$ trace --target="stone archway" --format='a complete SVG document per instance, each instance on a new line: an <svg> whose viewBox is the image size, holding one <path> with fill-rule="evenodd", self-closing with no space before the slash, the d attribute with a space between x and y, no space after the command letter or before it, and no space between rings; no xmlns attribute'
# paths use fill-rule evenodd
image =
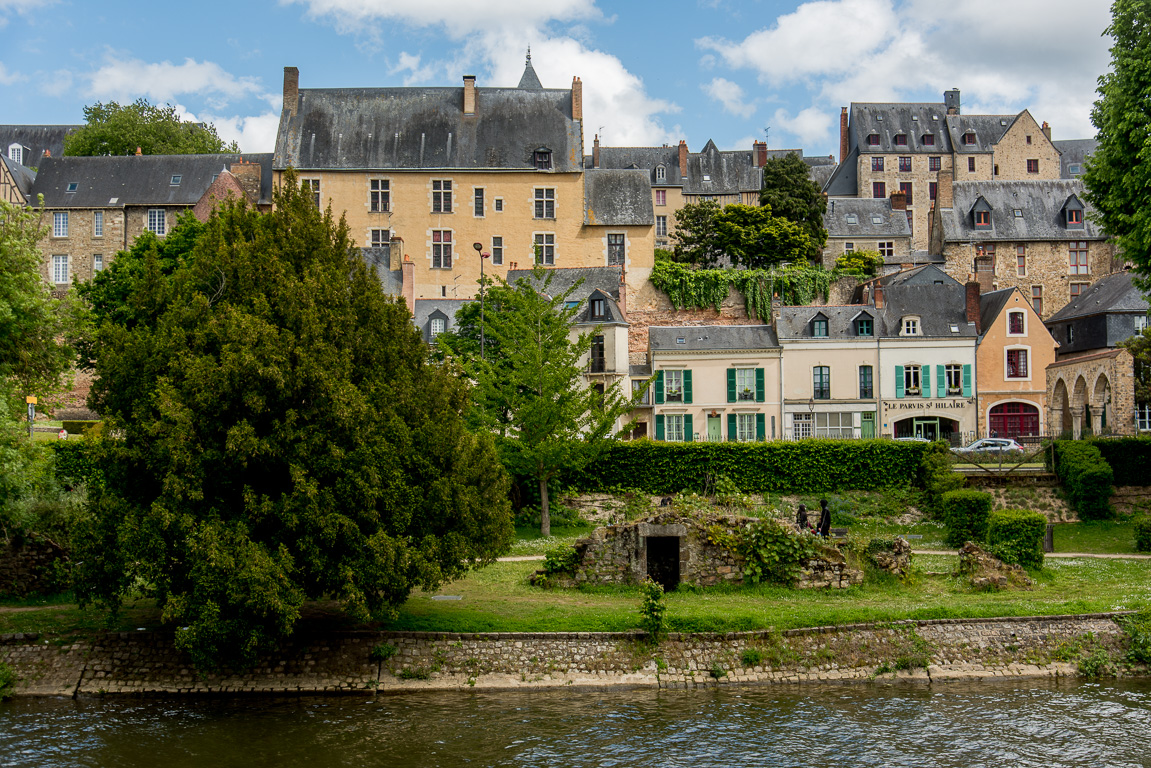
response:
<svg viewBox="0 0 1151 768"><path fill-rule="evenodd" d="M1049 427L1052 431L1064 436L1072 434L1073 430L1073 425L1070 407L1068 387L1065 380L1061 377L1056 380L1050 403Z"/></svg>
<svg viewBox="0 0 1151 768"><path fill-rule="evenodd" d="M1110 411L1111 401L1111 385L1106 373L1100 372L1092 389L1090 404L1091 426L1093 434L1100 434L1109 428L1113 421L1113 415Z"/></svg>
<svg viewBox="0 0 1151 768"><path fill-rule="evenodd" d="M1083 436L1084 428L1090 430L1091 424L1083 420L1087 410L1088 400L1088 387L1084 375L1079 375L1076 379L1072 390L1071 405L1073 439L1079 439Z"/></svg>

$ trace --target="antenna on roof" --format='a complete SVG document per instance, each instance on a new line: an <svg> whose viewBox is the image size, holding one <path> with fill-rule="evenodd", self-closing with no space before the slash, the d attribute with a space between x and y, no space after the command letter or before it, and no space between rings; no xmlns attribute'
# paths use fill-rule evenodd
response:
<svg viewBox="0 0 1151 768"><path fill-rule="evenodd" d="M527 46L527 51L525 65L530 65L531 63L530 45Z"/></svg>
<svg viewBox="0 0 1151 768"><path fill-rule="evenodd" d="M764 130L765 136L765 148L769 147L770 133L770 126L766 126Z"/></svg>

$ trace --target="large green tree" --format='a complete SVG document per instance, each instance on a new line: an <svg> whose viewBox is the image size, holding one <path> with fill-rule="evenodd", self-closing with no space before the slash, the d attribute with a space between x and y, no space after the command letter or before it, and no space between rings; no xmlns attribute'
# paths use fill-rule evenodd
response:
<svg viewBox="0 0 1151 768"><path fill-rule="evenodd" d="M1151 290L1151 99L1151 6L1143 0L1113 0L1112 23L1104 33L1113 37L1111 70L1099 78L1098 98L1092 111L1092 121L1098 130L1099 145L1086 162L1084 177L1088 198L1095 208L1097 219L1107 234L1114 239L1126 258L1134 263L1141 276L1143 290Z"/></svg>
<svg viewBox="0 0 1151 768"><path fill-rule="evenodd" d="M818 259L827 237L823 218L827 207L826 199L818 186L810 177L810 169L798 155L790 152L787 156L768 159L763 169L763 182L760 198L761 204L769 207L774 215L801 226L810 239L807 255L810 259Z"/></svg>
<svg viewBox="0 0 1151 768"><path fill-rule="evenodd" d="M714 266L726 258L734 266L752 269L766 268L783 262L806 261L811 250L811 241L803 226L773 215L772 208L735 204L721 207L712 200L686 205L676 212L676 228L672 235L675 260L706 268Z"/></svg>
<svg viewBox="0 0 1151 768"><path fill-rule="evenodd" d="M181 119L172 105L154 105L142 98L130 104L122 105L114 101L84 107L86 125L66 137L63 153L67 156L133 155L138 147L144 155L169 154L208 154L224 152L240 152L236 142L227 144L218 136L214 125L188 122Z"/></svg>
<svg viewBox="0 0 1151 768"><path fill-rule="evenodd" d="M594 332L573 334L571 325L577 310L569 298L579 285L552 295L552 272L538 267L532 280L522 278L513 285L497 280L486 292L484 304L484 344L481 356L476 336L479 326L478 307L469 306L463 314L460 333L440 337L450 353L462 359L469 375L475 382L476 415L481 424L508 437L500 443L505 462L514 473L536 479L541 499L541 534L550 536L549 483L565 471L577 469L591 459L613 433L616 422L634 406L617 383L607 386L602 394L586 384L584 377Z"/></svg>
<svg viewBox="0 0 1151 768"><path fill-rule="evenodd" d="M158 600L164 620L176 627L176 642L200 666L247 662L291 633L306 599L332 596L357 619L387 618L415 587L434 588L505 552L512 535L507 479L490 435L470 433L463 422L470 400L467 381L455 369L433 364L404 304L384 296L378 281L354 252L346 224L318 210L289 172L268 215L229 201L213 214L187 262L158 290L146 279L132 296L134 326L103 322L93 345L97 378L89 401L120 437L101 444L106 487L93 491L91 526L80 535L78 591L83 599L114 608L137 590Z"/></svg>

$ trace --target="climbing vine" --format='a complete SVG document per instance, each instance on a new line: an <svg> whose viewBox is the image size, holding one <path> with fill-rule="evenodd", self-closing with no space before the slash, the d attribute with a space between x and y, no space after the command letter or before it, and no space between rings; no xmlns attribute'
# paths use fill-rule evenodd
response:
<svg viewBox="0 0 1151 768"><path fill-rule="evenodd" d="M791 266L774 269L692 269L680 263L661 261L655 264L650 278L653 285L666 293L675 309L699 309L712 308L718 311L730 288L734 288L744 295L746 312L751 319L769 318L773 294L778 294L785 305L806 305L829 292L831 284L838 276L835 272L812 266Z"/></svg>

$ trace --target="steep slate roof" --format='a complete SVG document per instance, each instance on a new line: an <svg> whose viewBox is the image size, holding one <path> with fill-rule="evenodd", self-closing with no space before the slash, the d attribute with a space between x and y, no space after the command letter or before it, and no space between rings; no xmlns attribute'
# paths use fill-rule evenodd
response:
<svg viewBox="0 0 1151 768"><path fill-rule="evenodd" d="M1067 179L1072 178L1079 178L1070 173L1069 166L1073 164L1082 165L1089 156L1094 152L1098 145L1098 139L1079 139L1075 140L1065 140L1051 142L1061 154L1061 178ZM1083 174L1081 169L1079 175Z"/></svg>
<svg viewBox="0 0 1151 768"><path fill-rule="evenodd" d="M757 350L779 348L779 343L773 328L767 325L742 326L711 325L707 326L695 326L649 327L649 344L652 352L715 351ZM677 338L685 338L685 344L677 343Z"/></svg>
<svg viewBox="0 0 1151 768"><path fill-rule="evenodd" d="M19 143L24 149L23 166L39 168L45 150L49 151L52 157L59 157L63 155L65 137L84 126L78 125L0 125L0 152L7 158L9 146L14 143Z"/></svg>
<svg viewBox="0 0 1151 768"><path fill-rule="evenodd" d="M809 171L810 178L822 191L838 168L838 164L832 162L824 164L814 165L810 166Z"/></svg>
<svg viewBox="0 0 1151 768"><path fill-rule="evenodd" d="M884 289L884 307L880 309L871 308L876 314L875 334L888 338L898 337L901 329L900 319L913 314L920 318L920 335L912 338L934 337L939 338L976 337L975 324L966 322L966 288L934 265L927 265L875 279ZM957 332L950 331L951 325L957 325Z"/></svg>
<svg viewBox="0 0 1151 768"><path fill-rule="evenodd" d="M548 293L553 296L560 295L579 282L579 287L570 295L569 299L583 301L596 289L602 290L614 300L618 300L622 269L616 265L608 267L556 268L547 269L544 277L551 276ZM532 269L508 270L507 279L508 284L514 284L523 277L538 291L543 291L544 280L537 280Z"/></svg>
<svg viewBox="0 0 1151 768"><path fill-rule="evenodd" d="M445 331L453 331L456 327L456 313L463 305L472 301L467 299L457 299L436 298L432 299L416 299L413 311L413 324L419 329L425 340L430 342L430 334L429 323L432 315L438 312L445 316Z"/></svg>
<svg viewBox="0 0 1151 768"><path fill-rule="evenodd" d="M985 241L1104 240L1103 232L1085 215L1084 229L1068 229L1065 224L1063 208L1069 197L1075 194L1080 201L1084 201L1084 186L1079 180L1036 180L1032 181L993 181L957 182L953 184L953 207L940 209L943 241ZM971 210L980 196L991 206L991 230L976 230ZM1022 216L1014 216L1015 209L1022 211Z"/></svg>
<svg viewBox="0 0 1151 768"><path fill-rule="evenodd" d="M983 332L980 336L985 335L1001 312L1008 301L1017 289L1013 287L980 294L980 327Z"/></svg>
<svg viewBox="0 0 1151 768"><path fill-rule="evenodd" d="M911 237L911 231L904 211L893 211L890 199L855 198L829 198L827 209L824 215L824 225L829 237ZM847 215L855 215L857 224L848 223ZM873 216L879 216L881 221L877 224L873 220Z"/></svg>
<svg viewBox="0 0 1151 768"><path fill-rule="evenodd" d="M849 152L844 161L838 164L823 186L822 191L830 197L855 197L858 193L858 170L859 148L853 148Z"/></svg>
<svg viewBox="0 0 1151 768"><path fill-rule="evenodd" d="M1016 120L1019 115L951 115L946 118L947 127L950 132L950 141L956 153L991 153L994 147ZM975 143L970 145L963 144L963 137L969 130L975 133Z"/></svg>
<svg viewBox="0 0 1151 768"><path fill-rule="evenodd" d="M427 87L300 89L296 113L286 104L279 123L274 164L277 170L291 166L301 169L482 169L535 170L534 152L542 147L551 151L553 170L564 172L579 171L583 161L580 123L572 117L571 89L543 89L538 83L527 88L476 88L476 115L463 115L463 88Z"/></svg>
<svg viewBox="0 0 1151 768"><path fill-rule="evenodd" d="M815 338L812 333L812 319L821 314L828 320L828 336L819 338L838 339L852 339L859 338L855 331L855 319L863 313L875 320L878 316L877 311L872 307L865 305L848 305L844 306L781 306L778 327L779 338L784 341L790 340Z"/></svg>
<svg viewBox="0 0 1151 768"><path fill-rule="evenodd" d="M206 155L178 155L116 156L44 158L32 189L32 195L43 194L46 208L84 208L117 207L128 205L195 205L211 184L214 177L232 164L241 160L262 165L260 203L270 202L272 178L271 154L210 154ZM181 176L180 185L170 185L173 174ZM68 183L77 183L76 192L67 192Z"/></svg>
<svg viewBox="0 0 1151 768"><path fill-rule="evenodd" d="M584 171L584 223L589 225L621 226L654 224L654 213L649 180L647 172L642 170L610 170L599 169Z"/></svg>
<svg viewBox="0 0 1151 768"><path fill-rule="evenodd" d="M683 194L704 195L714 195L735 194L745 191L759 191L762 187L762 169L755 166L754 154L751 150L727 151L720 151L710 139L701 152L689 154L687 160L687 177L684 181Z"/></svg>
<svg viewBox="0 0 1151 768"><path fill-rule="evenodd" d="M665 180L658 183L658 186L680 186L684 183L679 173L678 154L678 147L600 147L599 169L631 169L636 168L648 171L651 185L656 186L656 167L662 164L665 169ZM587 156L585 166L588 170L592 168L592 156Z"/></svg>
<svg viewBox="0 0 1151 768"><path fill-rule="evenodd" d="M361 257L370 270L374 272L380 281L383 292L390 296L401 296L403 291L403 281L402 270L390 270L390 245L381 247L359 247Z"/></svg>
<svg viewBox="0 0 1151 768"><path fill-rule="evenodd" d="M29 198L36 176L36 174L27 167L14 161L9 159L6 154L0 157L8 171L11 178L16 187L27 200Z"/></svg>
<svg viewBox="0 0 1151 768"><path fill-rule="evenodd" d="M628 321L624 313L610 293L597 288L584 297L573 318L574 324L593 325L628 325ZM591 301L596 298L604 299L604 313L600 316L592 316Z"/></svg>
<svg viewBox="0 0 1151 768"><path fill-rule="evenodd" d="M952 152L946 121L947 116L946 106L942 103L852 103L850 109L849 147L862 153L943 154ZM927 145L922 143L922 136L929 133L935 136L935 144ZM879 134L879 144L874 146L869 145L867 137L873 133ZM896 134L904 134L908 137L906 145L895 145Z"/></svg>
<svg viewBox="0 0 1151 768"><path fill-rule="evenodd" d="M1061 322L1103 313L1147 313L1150 304L1134 284L1134 275L1129 272L1121 272L1104 277L1092 284L1077 297L1048 319L1045 324Z"/></svg>

